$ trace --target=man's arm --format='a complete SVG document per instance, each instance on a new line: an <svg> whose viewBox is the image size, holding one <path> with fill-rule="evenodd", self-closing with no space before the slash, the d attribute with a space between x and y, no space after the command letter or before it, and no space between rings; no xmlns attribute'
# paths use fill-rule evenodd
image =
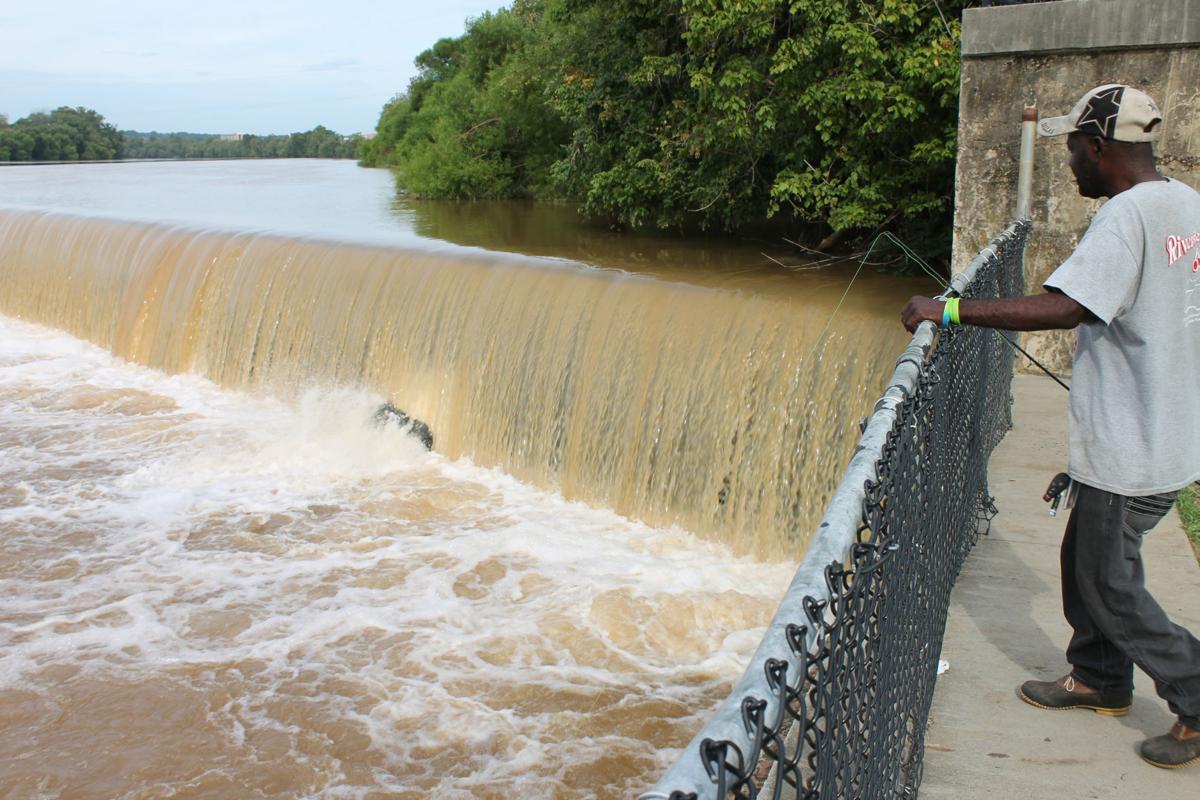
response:
<svg viewBox="0 0 1200 800"><path fill-rule="evenodd" d="M960 300L959 319L963 324L1017 331L1027 331L1074 328L1091 314L1084 306L1061 292L1051 291L1042 294L998 299ZM912 333L922 321L929 320L940 326L945 302L927 297L913 296L900 313L904 326Z"/></svg>

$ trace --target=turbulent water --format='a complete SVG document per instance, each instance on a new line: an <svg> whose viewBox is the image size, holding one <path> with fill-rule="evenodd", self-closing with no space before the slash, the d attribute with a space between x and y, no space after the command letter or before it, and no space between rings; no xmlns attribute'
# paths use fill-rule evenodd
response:
<svg viewBox="0 0 1200 800"><path fill-rule="evenodd" d="M309 390L295 406L220 390L202 378L166 375L123 363L94 346L31 324L0 320L0 616L0 795L7 797L555 797L626 796L685 741L699 714L720 696L785 584L791 568L739 560L678 530L652 528L535 490L496 471L429 453L395 426L378 432L369 421L380 398L343 390Z"/></svg>
<svg viewBox="0 0 1200 800"><path fill-rule="evenodd" d="M846 269L785 272L750 250L564 234L561 220L537 229L521 256L510 225L392 207L387 177L346 164L127 165L0 169L0 225L0 626L0 797L625 797L650 784L738 676L788 579L897 349L900 282L866 274L842 306ZM379 429L372 415L387 400L429 423L436 441L431 453L393 424Z"/></svg>

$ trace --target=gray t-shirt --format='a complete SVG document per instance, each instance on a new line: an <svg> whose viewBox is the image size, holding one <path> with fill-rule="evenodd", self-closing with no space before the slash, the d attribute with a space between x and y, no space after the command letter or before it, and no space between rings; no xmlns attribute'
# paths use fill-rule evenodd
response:
<svg viewBox="0 0 1200 800"><path fill-rule="evenodd" d="M1079 326L1069 405L1069 475L1083 483L1121 495L1138 496L1179 489L1200 477L1200 323L1200 194L1178 180L1143 182L1113 197L1097 213L1077 249L1043 284L1073 298L1096 316Z"/></svg>

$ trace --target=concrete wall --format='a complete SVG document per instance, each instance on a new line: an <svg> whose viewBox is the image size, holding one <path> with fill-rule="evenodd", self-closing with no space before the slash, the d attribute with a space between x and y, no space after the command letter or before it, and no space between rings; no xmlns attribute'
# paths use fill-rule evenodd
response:
<svg viewBox="0 0 1200 800"><path fill-rule="evenodd" d="M1200 189L1200 0L1059 0L1037 4L967 9L963 19L963 55L954 231L955 264L963 264L1012 218L1015 212L1016 178L1021 113L1026 104L1036 104L1042 117L1066 114L1084 92L1102 83L1127 83L1149 92L1165 114L1157 150L1161 173L1181 179ZM1081 199L1067 165L1066 137L1039 139L1036 145L1032 211L1034 226L1026 261L1027 292L1039 292L1042 280L1073 250L1101 202ZM1040 333L1027 336L1027 347L1056 372L1070 370L1071 336L1067 333Z"/></svg>

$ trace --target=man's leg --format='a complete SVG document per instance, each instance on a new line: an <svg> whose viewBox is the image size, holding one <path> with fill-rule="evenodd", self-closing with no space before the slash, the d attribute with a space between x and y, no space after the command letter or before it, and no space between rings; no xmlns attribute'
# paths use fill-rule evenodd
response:
<svg viewBox="0 0 1200 800"><path fill-rule="evenodd" d="M1156 690L1178 717L1190 727L1200 727L1200 642L1185 629L1171 622L1164 611L1145 588L1140 549L1143 536L1162 516L1140 510L1128 514L1127 505L1131 499L1081 485L1076 508L1078 519L1076 530L1075 579L1079 595L1092 620L1107 639L1122 651L1155 681ZM1143 509L1141 498L1133 498L1133 502ZM1089 661L1085 669L1094 670L1094 663ZM1094 674L1104 678L1103 667ZM1086 681L1082 672L1078 679Z"/></svg>
<svg viewBox="0 0 1200 800"><path fill-rule="evenodd" d="M1143 537L1169 509L1174 497L1128 498L1081 485L1077 501L1074 546L1075 588L1087 614L1106 640L1120 649L1154 680L1156 690L1180 720L1169 734L1144 741L1140 750L1142 757L1154 765L1173 768L1200 762L1200 641L1183 627L1174 624L1146 589L1140 551ZM1084 681L1082 670L1095 670L1096 655L1101 651L1084 639L1080 663L1071 662ZM1104 666L1093 674L1103 678Z"/></svg>
<svg viewBox="0 0 1200 800"><path fill-rule="evenodd" d="M1095 582L1091 575L1093 568L1080 569L1079 552L1081 538L1085 543L1085 563L1090 565L1096 556L1098 547L1109 548L1119 540L1124 513L1124 508L1109 504L1096 505L1096 496L1083 492L1090 487L1081 486L1063 538L1060 555L1063 613L1074 631L1065 654L1072 667L1071 678L1097 692L1112 691L1132 693L1134 662L1125 652L1106 636L1090 609L1086 599ZM1097 543L1096 532L1107 532L1103 544ZM1111 558L1121 559L1119 552Z"/></svg>
<svg viewBox="0 0 1200 800"><path fill-rule="evenodd" d="M1076 567L1079 536L1080 505L1072 509L1063 537L1060 553L1062 600L1064 615L1074 631L1067 649L1067 657L1073 668L1071 673L1055 681L1028 680L1019 688L1019 697L1033 705L1050 710L1088 709L1104 715L1117 716L1126 714L1131 707L1133 678L1133 661L1108 639L1090 613L1081 593Z"/></svg>

